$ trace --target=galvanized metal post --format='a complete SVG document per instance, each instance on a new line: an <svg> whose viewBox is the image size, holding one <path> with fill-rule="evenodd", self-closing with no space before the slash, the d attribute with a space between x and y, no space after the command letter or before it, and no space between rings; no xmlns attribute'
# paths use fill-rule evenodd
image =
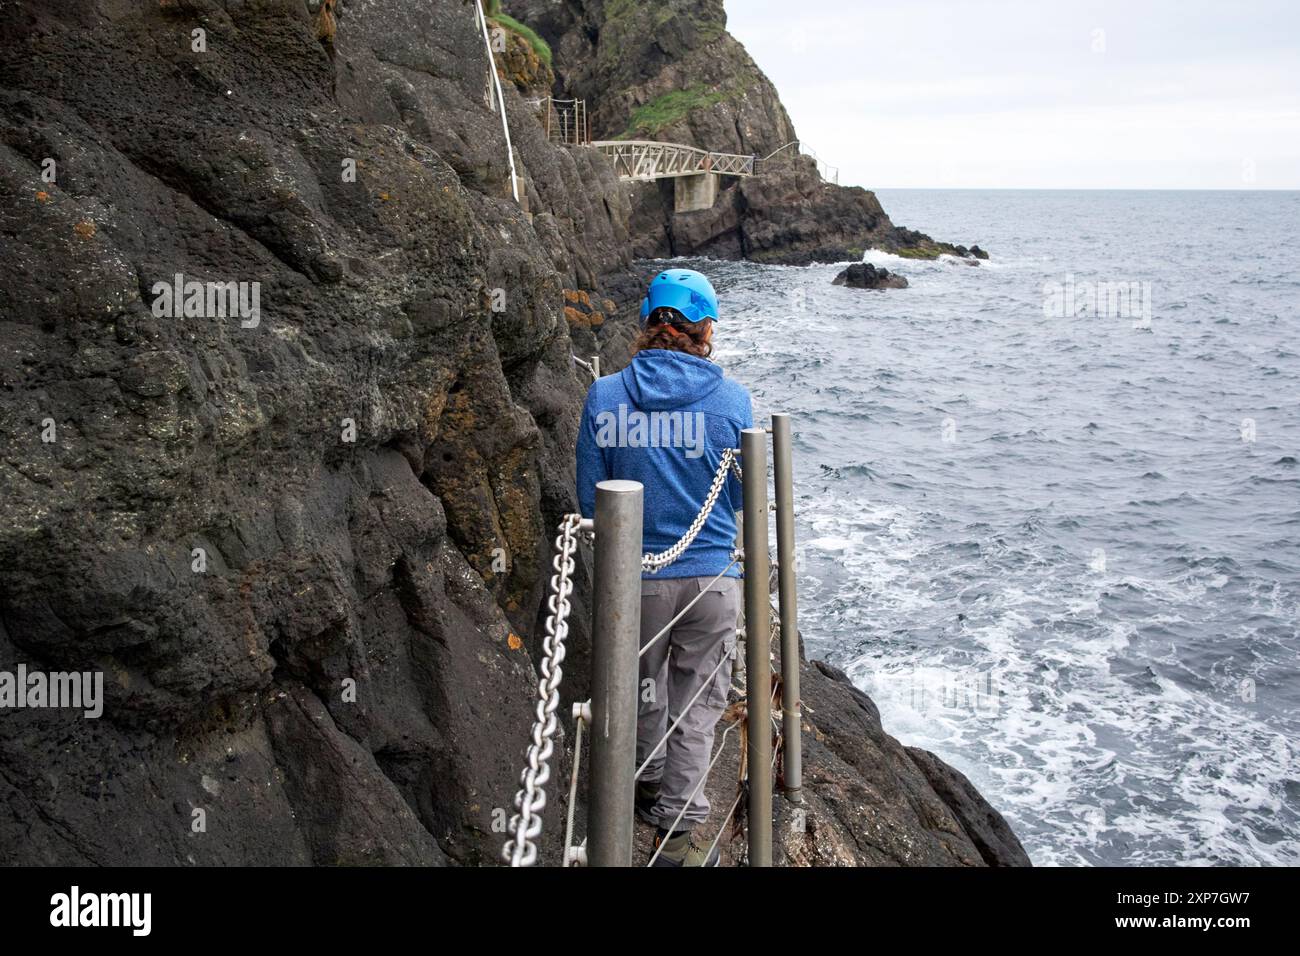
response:
<svg viewBox="0 0 1300 956"><path fill-rule="evenodd" d="M744 562L744 595L746 642L748 821L749 866L768 867L772 866L772 816L771 675L769 643L770 616L766 431L760 427L742 431Z"/></svg>
<svg viewBox="0 0 1300 956"><path fill-rule="evenodd" d="M779 607L780 617L782 672L783 750L784 795L793 803L801 803L801 737L799 703L799 659L795 565L792 449L791 422L788 414L772 414L774 488L775 492Z"/></svg>
<svg viewBox="0 0 1300 956"><path fill-rule="evenodd" d="M600 362L600 354L594 354L591 361L593 372L593 378L597 379L601 377Z"/></svg>
<svg viewBox="0 0 1300 956"><path fill-rule="evenodd" d="M590 866L630 866L632 858L639 645L640 637L643 486L635 481L609 480L596 485L593 616L591 761L588 816L588 859Z"/></svg>

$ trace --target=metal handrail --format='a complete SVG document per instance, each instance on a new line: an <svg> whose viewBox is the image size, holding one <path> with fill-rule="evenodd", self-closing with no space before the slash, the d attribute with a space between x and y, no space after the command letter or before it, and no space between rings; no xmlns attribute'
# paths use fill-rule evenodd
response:
<svg viewBox="0 0 1300 956"><path fill-rule="evenodd" d="M755 164L755 175L761 164L768 162L773 157L792 146L797 146L800 154L812 159L817 166L819 175L826 181L839 185L839 168L831 165L823 160L811 147L807 147L799 140L793 140L784 144L765 156L758 159Z"/></svg>
<svg viewBox="0 0 1300 956"><path fill-rule="evenodd" d="M611 141L592 141L589 145L612 158L620 178L632 180L647 180L713 173L722 175L753 176L756 156L711 151L688 145L647 140L615 140Z"/></svg>
<svg viewBox="0 0 1300 956"><path fill-rule="evenodd" d="M562 864L629 865L631 850L635 783L732 656L723 656L639 767L635 767L638 657L673 628L694 601L639 650L640 578L647 556L640 555L642 487L636 482L611 481L598 483L595 519L566 516L557 545L550 627L560 640L548 640L533 741L516 804L521 813L510 821L513 837L503 852L516 865L529 865L538 857L534 841L540 833L560 676L574 541L578 530L596 529L591 702L574 706L579 749L584 727L591 733L587 839L578 847L572 846L579 757L576 753L571 774ZM746 765L748 769L748 861L750 866L772 866L772 797L774 768L778 754L785 753L784 793L791 802L800 803L801 771L798 632L794 573L792 439L788 415L773 415L772 429L750 428L742 432L743 471L737 467L744 494L743 551L735 553L716 581L740 560L745 560L744 603L746 626ZM767 432L773 435L777 528L777 581L781 614L772 607L768 545ZM728 726L710 763L685 804L689 806L707 782L737 721ZM778 632L781 638L782 680L772 683L772 645ZM690 543L684 540L655 559L676 560ZM711 854L739 804L739 793L710 847ZM724 478L733 467L734 449L718 468ZM780 721L773 713L778 688L783 689ZM768 622L766 642L760 635L762 621ZM752 692L771 686L771 696Z"/></svg>

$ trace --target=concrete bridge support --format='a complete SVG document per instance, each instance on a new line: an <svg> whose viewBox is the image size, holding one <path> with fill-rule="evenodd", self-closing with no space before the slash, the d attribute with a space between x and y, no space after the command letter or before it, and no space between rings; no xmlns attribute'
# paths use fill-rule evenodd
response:
<svg viewBox="0 0 1300 956"><path fill-rule="evenodd" d="M718 191L718 174L705 172L697 175L675 176L674 193L674 213L680 213L704 210L712 208Z"/></svg>

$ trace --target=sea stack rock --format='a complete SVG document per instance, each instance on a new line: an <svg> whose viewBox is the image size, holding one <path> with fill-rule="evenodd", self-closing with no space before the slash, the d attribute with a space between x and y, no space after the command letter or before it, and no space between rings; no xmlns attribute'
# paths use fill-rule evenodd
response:
<svg viewBox="0 0 1300 956"><path fill-rule="evenodd" d="M908 286L907 278L882 268L878 268L869 263L856 263L841 271L833 281L834 285L847 286L851 288L872 289L904 288Z"/></svg>

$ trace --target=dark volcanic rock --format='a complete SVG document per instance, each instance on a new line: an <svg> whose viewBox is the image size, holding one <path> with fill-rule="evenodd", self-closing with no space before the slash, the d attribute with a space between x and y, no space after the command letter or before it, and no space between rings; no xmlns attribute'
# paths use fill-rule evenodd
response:
<svg viewBox="0 0 1300 956"><path fill-rule="evenodd" d="M991 866L1029 866L1030 861L1018 839L1002 817L982 797L966 777L930 752L909 746L906 751L924 774L931 786L952 812L987 864Z"/></svg>
<svg viewBox="0 0 1300 956"><path fill-rule="evenodd" d="M605 163L551 145L511 87L506 90L532 220L511 200L500 118L487 108L490 69L472 8L454 0L347 4L327 50L303 2L130 4L34 0L9 5L0 29L0 234L5 235L0 303L0 666L105 672L105 716L91 721L60 711L0 712L0 842L6 862L143 863L479 862L496 859L502 838L490 825L515 791L537 678L529 656L545 578L546 529L574 508L572 448L585 383L575 374L560 290L628 284L627 203ZM179 274L199 281L259 283L259 321L156 315L154 284ZM567 693L582 694L586 632L580 595ZM207 52L191 49L191 29L206 29ZM193 810L206 812L206 832L191 830ZM601 348L600 330L586 330L588 348Z"/></svg>
<svg viewBox="0 0 1300 956"><path fill-rule="evenodd" d="M843 270L832 280L832 284L861 289L877 289L906 288L909 282L905 277L868 263L855 263Z"/></svg>
<svg viewBox="0 0 1300 956"><path fill-rule="evenodd" d="M601 353L611 371L625 358L642 279L631 270L633 202L601 155L553 146L511 84L505 102L528 211L513 202L500 116L489 107L490 71L472 6L456 0L358 0L340 6L333 38L323 43L302 0L163 0L10 0L0 22L0 457L0 669L103 672L103 717L51 709L0 710L0 860L20 864L476 864L496 861L504 836L492 826L514 797L533 711L540 619L553 527L575 507L573 449L586 381L571 356ZM861 694L809 675L820 740L809 744L842 843L897 841L879 860L983 862L972 842L992 811L938 771L933 787L867 717ZM179 274L198 282L258 284L257 320L166 313L158 292ZM581 553L562 705L587 696L588 589ZM546 834L558 830L564 740L554 762ZM770 250L782 248L782 227L758 213L745 219ZM681 23L655 38L670 53L698 42ZM941 786L964 798L961 824L937 793ZM861 192L844 214L857 222L875 199ZM887 798L871 811L844 802L878 791ZM790 232L790 249L812 249L821 238ZM190 46L196 28L206 30L206 52Z"/></svg>

